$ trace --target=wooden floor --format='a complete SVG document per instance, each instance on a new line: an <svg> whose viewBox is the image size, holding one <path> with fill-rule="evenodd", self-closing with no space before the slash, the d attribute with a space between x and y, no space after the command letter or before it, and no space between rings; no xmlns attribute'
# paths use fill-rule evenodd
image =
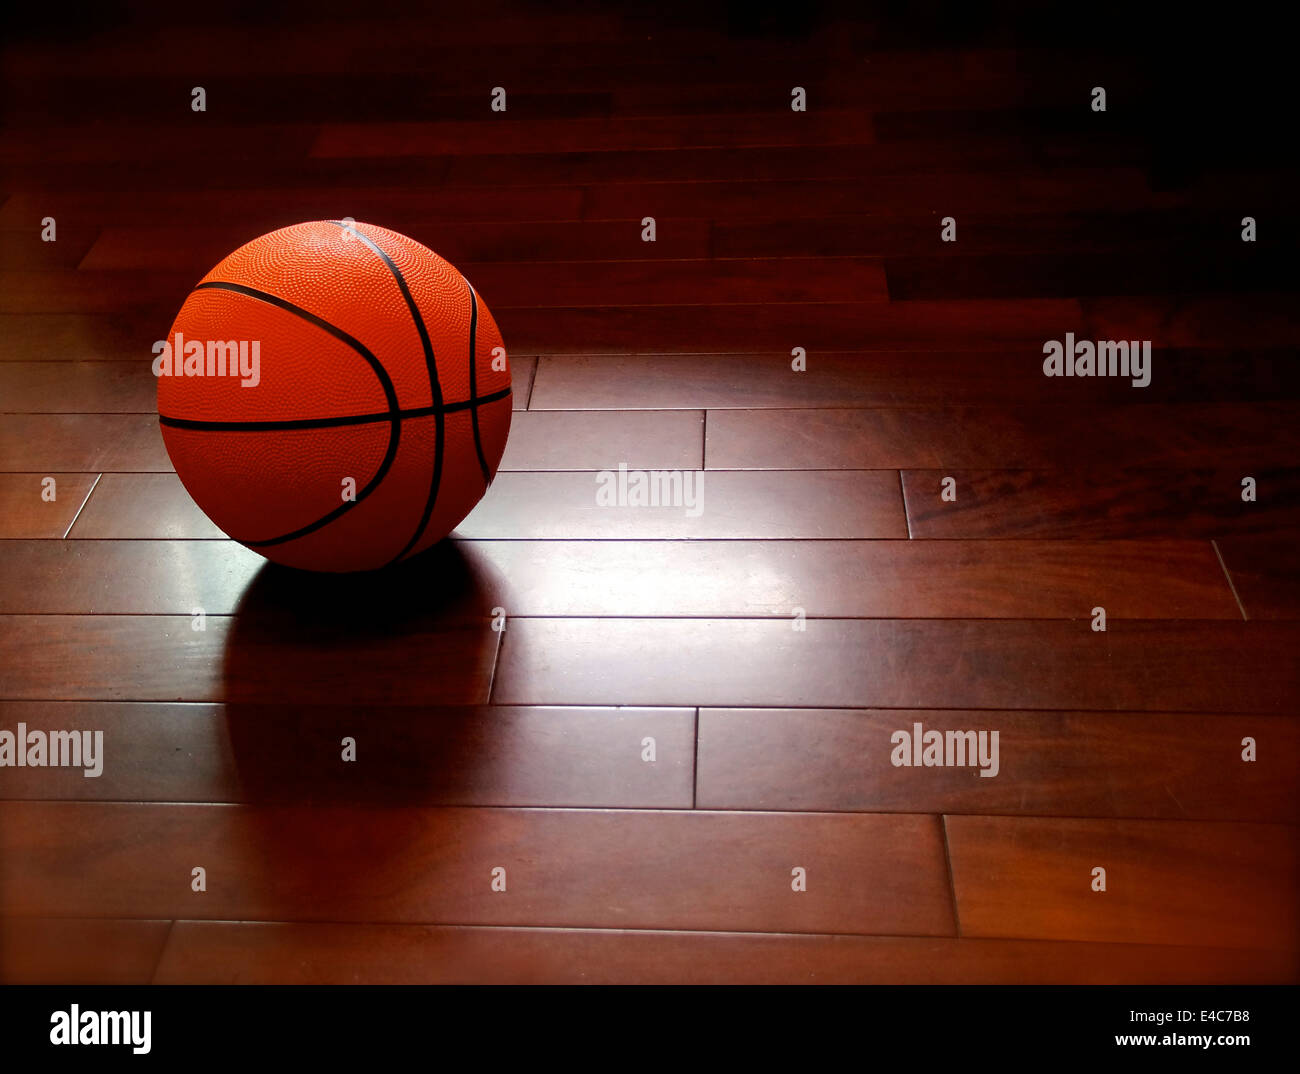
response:
<svg viewBox="0 0 1300 1074"><path fill-rule="evenodd" d="M1294 165L1169 112L1168 70L1139 49L971 26L955 36L894 16L810 17L808 25L470 7L453 17L399 17L382 4L367 18L224 26L104 25L81 35L33 25L2 54L0 189L0 729L102 729L105 771L0 767L0 980L11 982L542 982L1187 983L1300 981L1300 370ZM196 279L236 245L278 225L344 215L404 231L457 263L493 310L512 354L516 415L500 476L452 539L405 567L365 579L296 575L223 538L176 480L158 432L149 352ZM1151 339L1152 383L1043 376L1044 341ZM703 473L704 509L594 508L595 472L620 467ZM893 734L922 730L998 732L998 770L893 765ZM508 89L507 112L489 111L492 86ZM1258 242L1241 242L1242 216L1258 219ZM192 86L207 88L207 112L190 111Z"/></svg>

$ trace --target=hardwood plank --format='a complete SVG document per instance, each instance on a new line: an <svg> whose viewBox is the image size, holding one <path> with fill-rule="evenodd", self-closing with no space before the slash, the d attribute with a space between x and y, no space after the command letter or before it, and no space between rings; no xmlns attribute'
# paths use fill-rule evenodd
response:
<svg viewBox="0 0 1300 1074"><path fill-rule="evenodd" d="M1208 351L1161 354L1161 370L1168 372L1140 391L1110 378L1076 381L1064 395L1060 381L1041 376L1041 354L1021 350L981 353L879 351L875 352L809 352L807 373L794 374L789 353L721 353L669 354L613 353L561 354L553 337L539 362L531 406L532 410L669 409L848 408L1017 405L1155 404L1174 401L1206 402L1295 400L1300 397L1300 377L1292 354L1281 351L1251 354L1218 354Z"/></svg>
<svg viewBox="0 0 1300 1074"><path fill-rule="evenodd" d="M675 486L691 493L677 506L601 506L596 493L606 486L617 491L618 470L610 470L608 480L593 472L501 472L482 501L454 532L462 538L550 539L567 538L742 538L906 537L906 529L896 473L888 471L789 473L776 472L746 473L689 471ZM106 474L77 521L70 536L79 539L215 539L225 536L199 509L174 474Z"/></svg>
<svg viewBox="0 0 1300 1074"><path fill-rule="evenodd" d="M934 125L954 142L954 115L972 115L972 126L986 112L999 116L1023 107L1027 98L1059 106L1053 115L1068 114L1062 105L1076 105L1078 79L1098 77L1104 70L1107 87L1122 86L1126 101L1135 90L1135 71L1116 65L1113 56L1090 54L1086 74L1078 73L1068 82L1061 69L1077 72L1078 54L1055 54L1052 65L1029 72L1025 67L1040 53L1018 48L1010 61L1006 51L946 48L932 52L881 51L876 28L869 41L847 46L847 41L831 42L788 41L789 62L815 64L814 55L824 64L833 57L833 66L802 80L815 107L856 108L873 111L878 140L894 142L907 138L908 130L900 120L939 112L940 122ZM680 80L661 79L647 85L630 78L614 85L613 100L617 111L684 110L693 106L712 109L739 108L736 97L784 100L790 91L768 64L759 69L730 72L719 70L708 80L700 80L698 72L682 70ZM1003 129L1024 130L1023 111L1017 111ZM849 36L862 29L844 24L836 30ZM1094 133L1098 116L1089 115ZM885 101L890 111L880 111ZM812 46L817 53L803 53ZM1090 140L1102 136L1090 132Z"/></svg>
<svg viewBox="0 0 1300 1074"><path fill-rule="evenodd" d="M201 124L168 122L155 113L147 124L115 121L99 115L90 123L83 114L58 125L57 134L50 127L18 125L11 121L20 118L12 112L4 146L0 147L0 160L27 177L35 164L62 165L65 171L86 174L87 169L69 169L68 164L102 164L128 161L144 168L208 153L213 163L225 161L258 162L303 158L317 133L313 127L299 123L276 123L218 122Z"/></svg>
<svg viewBox="0 0 1300 1074"><path fill-rule="evenodd" d="M735 709L705 709L700 710L696 806L711 809L926 811L954 813L1300 822L1300 793L1294 774L1300 767L1300 729L1294 717L1028 712ZM998 733L995 753L987 736L982 755L953 756L963 765L914 768L912 747L917 723L924 731ZM1257 740L1258 760L1240 760L1245 737ZM908 764L894 765L898 730L907 733L902 756Z"/></svg>
<svg viewBox="0 0 1300 1074"><path fill-rule="evenodd" d="M875 259L802 259L795 265L774 259L724 260L680 259L666 266L661 259L536 264L500 262L460 266L495 309L679 306L697 304L704 295L711 305L766 303L794 304L819 301L865 303L889 301L883 270ZM68 270L0 272L0 313L99 313L136 309L170 311L179 309L196 280L193 271Z"/></svg>
<svg viewBox="0 0 1300 1074"><path fill-rule="evenodd" d="M712 707L1010 708L1289 713L1300 696L1300 671L1288 656L1300 641L1300 630L1292 623L1175 623L1140 621L1112 622L1105 633L1092 633L1086 620L1073 622L878 620L814 620L802 632L781 621L698 619L569 619L516 619L510 623L494 681L493 701L504 704L689 704Z"/></svg>
<svg viewBox="0 0 1300 1074"><path fill-rule="evenodd" d="M950 816L945 819L962 935L1268 948L1293 952L1297 946L1297 845L1295 829L1289 826L1178 821L1095 820ZM1092 869L1106 868L1106 892L1091 891Z"/></svg>
<svg viewBox="0 0 1300 1074"><path fill-rule="evenodd" d="M423 223L419 238L454 263L697 258L712 254L721 258L944 255L935 216L930 213L908 214L851 214L822 219L769 217L738 221L725 214L716 220L659 218L656 243L642 242L640 220L476 222L469 224L434 219ZM1193 241L1200 249L1225 246L1222 213L1170 210L1145 212L1001 214L962 214L960 247L967 253L1071 251L1158 253ZM139 226L103 229L81 262L82 269L176 270L202 274L248 236L242 224L188 226L184 245L176 243L174 228ZM1300 221L1285 217L1273 220L1257 242L1261 250L1282 250L1298 238ZM752 170L751 153L727 151L723 159ZM479 157L483 181L494 181L492 168L498 157ZM696 167L699 153L675 152L667 154L685 166ZM599 162L620 154L563 156L563 161ZM789 151L792 166L807 159L809 149ZM513 158L532 166L537 157ZM831 161L840 160L844 151L835 150Z"/></svg>
<svg viewBox="0 0 1300 1074"><path fill-rule="evenodd" d="M632 811L234 806L11 802L0 804L0 839L9 867L0 903L8 916L38 913L95 916L187 914L209 919L297 920L493 924L953 935L952 911L939 820L928 816L855 814L735 814L688 811ZM205 894L190 892L190 869L204 862L210 879ZM491 891L492 868L506 868L507 891ZM808 890L791 891L794 867L807 869Z"/></svg>
<svg viewBox="0 0 1300 1074"><path fill-rule="evenodd" d="M690 809L693 799L695 731L693 710L463 707L386 707L380 712L352 706L219 705L82 702L0 702L0 726L16 734L20 723L29 731L90 730L103 733L98 775L86 777L83 767L7 768L0 799L165 802L359 802L485 806L552 806ZM340 762L340 744L346 736L356 740L356 762ZM652 763L641 760L647 735L655 740L656 755Z"/></svg>
<svg viewBox="0 0 1300 1074"><path fill-rule="evenodd" d="M1077 467L1083 455L1091 467L1141 465L1145 467L1229 466L1289 465L1300 461L1300 404L1258 402L1094 407L1054 405L988 408L947 407L922 408L715 410L707 416L706 466L721 469L936 468Z"/></svg>
<svg viewBox="0 0 1300 1074"><path fill-rule="evenodd" d="M180 921L172 931L155 980L161 984L698 984L1137 984L1294 983L1300 975L1293 955L1279 952L1129 944L1100 944L907 937L826 936L612 930L565 930L399 925Z"/></svg>
<svg viewBox="0 0 1300 1074"><path fill-rule="evenodd" d="M0 363L14 362L129 361L139 364L149 356L152 343L168 327L150 315L124 312L113 314L0 314ZM0 366L6 389L6 410L13 410L11 395L14 385L4 366ZM70 378L75 371L65 368L59 376Z"/></svg>
<svg viewBox="0 0 1300 1074"><path fill-rule="evenodd" d="M145 541L11 540L2 548L15 583L0 585L0 612L35 614L161 614L190 615L198 607L213 615L233 614L246 591L268 564L262 556L234 542L210 540L182 541L152 540Z"/></svg>
<svg viewBox="0 0 1300 1074"><path fill-rule="evenodd" d="M644 216L724 218L789 217L800 214L809 217L876 212L1005 212L1010 204L1019 212L1124 210L1129 211L1178 206L1181 200L1174 194L1151 194L1142 169L1130 167L1058 168L1046 173L954 171L950 173L871 175L865 184L862 178L751 182L678 182L601 184L587 187L583 219L639 218ZM0 212L0 223L8 217Z"/></svg>
<svg viewBox="0 0 1300 1074"><path fill-rule="evenodd" d="M687 472L678 483L680 506L605 505L597 496L599 489L615 495L620 472L611 469L600 474L588 472L501 473L480 503L455 531L462 538L620 539L906 537L896 473L891 471L821 472Z"/></svg>
<svg viewBox="0 0 1300 1074"><path fill-rule="evenodd" d="M531 59L536 67L555 55L573 60L592 55L591 42L604 41L622 58L645 50L618 38L618 19L612 15L513 12L510 17L465 15L431 22L428 16L396 16L383 12L368 13L365 22L321 20L279 26L276 34L250 35L245 28L206 20L196 24L139 23L97 28L95 36L73 41L27 40L23 52L14 58L15 73L48 74L72 61L72 69L87 75L119 75L124 70L146 71L155 75L236 74L281 71L304 75L338 70L339 56L348 56L349 69L380 75L394 71L440 76L443 64L428 66L433 55L460 74L468 61L466 45L477 45L487 33L499 42L503 55ZM184 60L175 54L178 49L186 53Z"/></svg>
<svg viewBox="0 0 1300 1074"><path fill-rule="evenodd" d="M458 546L480 585L484 609L500 604L512 616L639 616L770 617L787 621L799 607L812 617L951 618L1079 618L1101 601L1112 618L1188 618L1238 620L1241 614L1208 542L1084 542L845 540L823 541L459 541ZM156 589L164 594L170 586L161 578ZM1011 576L1024 583L1009 587Z"/></svg>
<svg viewBox="0 0 1300 1074"><path fill-rule="evenodd" d="M1016 345L1024 348L1020 377L1041 377L1043 340L1056 337L1062 326L1081 318L1075 300L1036 300L881 304L877 302L743 305L689 305L650 313L638 306L522 308L491 306L514 351L538 354L641 354L651 347L657 354L753 354L773 347L776 340L790 343L781 353L788 374L792 347L801 346L820 360L830 351L920 351L964 349L980 353Z"/></svg>
<svg viewBox="0 0 1300 1074"><path fill-rule="evenodd" d="M776 26L696 13L685 23L625 16L510 10L509 20L490 8L450 20L437 15L368 15L364 37L354 20L299 23L289 28L297 48L286 53L281 36L264 40L227 25L204 22L198 35L188 25L106 30L91 41L33 41L14 60L14 72L34 74L71 59L87 74L112 75L128 67L158 74L284 72L307 74L337 70L337 55L347 55L353 70L369 74L420 73L438 82L458 82L475 68L473 46L490 35L505 64L546 86L607 85L621 74L625 85L672 94L700 86L768 85L783 105L789 88L768 70L772 60L832 56L845 65L812 73L811 85L853 88L864 82L871 89L850 101L904 98L903 90L917 95L900 101L894 107L934 108L938 101L1007 105L1022 101L1025 89L1043 79L1052 98L1074 88L1078 73L1100 71L1127 78L1123 86L1138 88L1147 83L1105 47L1108 41L1082 40L1065 49L1034 40L1011 47L934 39L929 18L898 24L828 15L823 21ZM666 72L691 76L684 86L663 80Z"/></svg>
<svg viewBox="0 0 1300 1074"><path fill-rule="evenodd" d="M666 264L662 259L562 262L539 265L508 261L461 266L494 309L679 306L706 305L800 304L813 302L869 304L889 302L883 271L877 260L860 258L802 259L794 263L777 259L675 260Z"/></svg>
<svg viewBox="0 0 1300 1074"><path fill-rule="evenodd" d="M58 220L78 226L184 225L194 219L238 218L248 237L307 219L337 219L348 214L361 221L382 220L398 230L407 230L406 220L510 221L515 220L578 220L583 201L582 187L545 187L484 189L342 186L263 189L255 187L239 189L149 189L145 198L139 185L133 190L60 192L56 195L17 191L0 208L0 228L19 227L44 215L55 215Z"/></svg>
<svg viewBox="0 0 1300 1074"><path fill-rule="evenodd" d="M402 625L403 633L385 637L380 631L396 629L396 623L366 624L354 621L355 607L332 620L252 619L248 622L208 615L203 631L193 630L191 616L70 616L48 615L0 616L0 699L212 701L328 704L345 695L354 704L469 704L486 702L499 636L485 623L442 621L435 615L423 614Z"/></svg>
<svg viewBox="0 0 1300 1074"><path fill-rule="evenodd" d="M152 374L146 346L136 361L18 360L0 363L0 393L6 413L156 413L156 381Z"/></svg>
<svg viewBox="0 0 1300 1074"><path fill-rule="evenodd" d="M1078 381L1042 377L1042 341L1061 338L1063 324L1084 323L1078 338L1106 339L1129 338L1150 339L1157 350L1156 388L1141 389L1145 402L1184 398L1223 399L1222 388L1230 385L1237 398L1294 398L1295 364L1277 366L1300 342L1300 324L1288 310L1267 308L1277 296L1246 295L1229 304L1211 300L1150 300L1144 308L1119 306L1115 299L1042 299L848 304L682 307L655 317L653 350L657 353L754 353L773 347L773 340L788 340L818 355L836 351L943 350L993 351L1015 345L1022 355L1018 378L1039 381L1059 399L1111 393L1124 402L1136 402L1130 382L1109 377L1083 388ZM646 312L636 307L511 309L493 308L514 350L538 354L639 354L648 352ZM1212 350L1220 353L1195 356L1190 364L1198 377L1189 383L1164 383L1186 373L1171 361L1170 348ZM1257 376L1241 384L1242 370L1264 369L1264 376L1285 385L1285 395L1266 387ZM1235 348L1280 349L1281 355L1252 356ZM1206 379L1215 384L1219 394L1205 389Z"/></svg>
<svg viewBox="0 0 1300 1074"><path fill-rule="evenodd" d="M451 185L599 184L656 181L749 181L837 179L871 175L947 170L955 168L1005 170L1014 166L1033 171L1041 165L1032 146L1022 137L996 135L959 144L897 141L886 145L820 145L603 150L598 152L512 152L508 146L497 146L483 154L458 154L450 159L444 182ZM692 111L702 110L703 101L692 101ZM418 161L425 158L401 157L402 161Z"/></svg>
<svg viewBox="0 0 1300 1074"><path fill-rule="evenodd" d="M1294 290L1300 276L1292 258L1249 248L1238 239L1233 249L1223 242L1209 249L1185 241L1158 251L1131 252L1120 258L1109 252L1056 251L1045 253L979 254L892 258L885 261L889 294L892 300L922 300L1163 294L1198 292L1275 291Z"/></svg>
<svg viewBox="0 0 1300 1074"><path fill-rule="evenodd" d="M1234 535L1217 541L1217 546L1247 619L1300 619L1300 550L1292 533L1273 535Z"/></svg>
<svg viewBox="0 0 1300 1074"><path fill-rule="evenodd" d="M178 538L224 538L225 534L201 511L174 473L108 473L103 475L69 535L78 539L129 538L173 539Z"/></svg>
<svg viewBox="0 0 1300 1074"><path fill-rule="evenodd" d="M967 113L975 109L1024 106L1027 90L1038 89L1042 96L1035 99L1056 105L1076 102L1079 81L1098 71L1124 87L1125 94L1139 95L1151 79L1105 47L1103 42L1081 34L1066 47L1049 34L1050 40L1018 43L1010 48L1002 42L941 42L932 39L926 20L910 30L919 37L880 43L867 70L871 86L880 90L891 89L890 108L909 115L947 107ZM925 70L927 85L916 85L915 71ZM1109 25L1101 34L1104 39L1113 30ZM847 19L847 26L854 26L857 20Z"/></svg>
<svg viewBox="0 0 1300 1074"><path fill-rule="evenodd" d="M380 77L363 77L352 71L317 71L311 77L310 92L305 92L303 79L273 67L266 71L246 72L235 78L226 70L218 88L222 118L237 123L278 123L308 126L325 122L364 122L378 115L394 121L418 121L432 114L474 126L485 126L492 118L489 92L448 92L421 74L386 72ZM22 80L15 88L14 112L43 114L51 122L82 120L73 103L78 97L96 100L97 111L107 122L121 124L158 122L160 104L174 88L174 80L158 77L147 68L139 74L116 73L113 77L90 76L74 71L58 85L47 85L40 79ZM509 100L510 114L516 122L548 120L561 123L608 112L611 94L585 91L528 92L515 85ZM174 121L176 113L168 108L165 118ZM306 144L300 136L296 147L300 153Z"/></svg>
<svg viewBox="0 0 1300 1074"><path fill-rule="evenodd" d="M1224 534L1270 532L1293 529L1300 521L1300 468L1241 466L1235 468L1101 471L1088 468L1069 471L1029 471L903 470L902 475L911 535L918 538L945 539L977 537L1063 538L1214 537ZM1242 481L1246 474L1258 480L1258 502L1242 502ZM956 480L956 500L945 502L940 499L941 480L947 476Z"/></svg>
<svg viewBox="0 0 1300 1074"><path fill-rule="evenodd" d="M563 86L588 74L604 79L625 70L629 86L659 87L665 69L693 74L693 83L711 84L711 80L773 86L773 93L789 96L784 82L768 72L765 61L795 54L845 58L847 67L813 72L814 85L854 86L867 79L873 95L911 89L919 96L912 108L934 107L927 93L961 101L969 86L980 92L1022 91L1030 77L1044 77L1054 96L1081 71L1100 70L1128 77L1125 87L1149 84L1104 47L1109 42L1086 37L1066 48L1035 36L1011 48L1001 41L963 40L961 49L931 35L931 20L871 21L837 12L786 24L741 22L699 11L681 23L643 17L511 10L510 21L490 9L449 22L440 15L377 15L366 21L377 29L372 37L358 43L352 21L311 23L293 26L294 39L319 49L353 47L357 70L375 74L425 71L430 53L449 65L429 71L430 77L462 77L474 58L464 47L495 31L503 54L530 73L549 73ZM191 63L203 71L217 70L228 49L235 71L282 69L300 74L326 69L320 55L283 55L283 49L234 31L229 25L206 24L199 40L168 25L151 25L145 33L108 36L124 57L146 60L150 54L145 45L193 43ZM75 57L89 71L109 74L119 69L83 42L60 42L55 50L42 40L32 44L39 51L14 58L16 71L49 70L50 54ZM175 74L191 70L170 52L158 58L158 71ZM869 63L858 51L871 41ZM925 85L916 85L918 71L926 73ZM1010 104L1021 96L993 99Z"/></svg>
<svg viewBox="0 0 1300 1074"><path fill-rule="evenodd" d="M655 351L665 353L754 355L765 348L771 359L774 338L807 348L816 363L824 364L836 350L923 351L963 349L989 352L1013 344L1024 349L1013 377L1030 382L1041 375L1041 343L1080 318L1076 302L1056 300L1005 302L905 303L883 306L879 302L708 306L682 306L650 315L644 307L550 308L503 306L493 299L492 306L513 354L634 354L646 350L648 326L653 325ZM7 367L91 358L114 359L140 379L141 401L154 391L148 360L152 343L165 333L178 302L127 316L136 329L107 328L110 318L92 314L0 314L0 324L25 323L34 327L0 349L0 376L8 397L31 392L25 383L35 377L54 378L53 371L18 372ZM1152 400L1188 390L1171 378L1187 376L1183 368L1171 368L1168 354L1160 354L1160 373L1143 395ZM1132 388L1118 396L1118 386L1105 381L1085 387L1077 380L1070 385L1075 392L1110 391L1126 402L1134 401ZM62 322L84 326L84 331L45 338L47 327ZM41 408L50 410L49 399L67 396L48 388L37 393ZM1240 360L1271 369L1268 356L1243 355ZM1256 396L1284 397L1269 385L1255 385ZM789 371L789 348L785 348L783 366ZM87 410L95 407L68 405L65 410ZM1273 377L1293 376L1288 367ZM30 409L27 403L9 409Z"/></svg>
<svg viewBox="0 0 1300 1074"><path fill-rule="evenodd" d="M933 213L919 212L846 213L823 218L764 214L755 218L739 219L721 214L712 223L712 250L715 257L744 257L861 256L882 257L906 253L917 254L935 251L940 244L940 228ZM963 214L963 246L967 236L967 217ZM1035 220L1037 216L1029 216L1022 219Z"/></svg>
<svg viewBox="0 0 1300 1074"><path fill-rule="evenodd" d="M24 229L0 229L0 273L7 274L23 271L67 270L75 268L95 241L98 233L94 228L56 229L55 240L47 241L42 238L44 229L37 220Z"/></svg>
<svg viewBox="0 0 1300 1074"><path fill-rule="evenodd" d="M527 410L537 369L537 357L529 357L509 358L512 380L512 411L518 412Z"/></svg>
<svg viewBox="0 0 1300 1074"><path fill-rule="evenodd" d="M1078 338L1103 339L1133 338L1158 340L1160 345L1175 347L1219 346L1232 348L1271 347L1295 348L1300 342L1300 319L1290 292L1269 294L1081 297L1079 301L1088 327Z"/></svg>
<svg viewBox="0 0 1300 1074"><path fill-rule="evenodd" d="M227 540L116 540L14 541L5 544L23 586L0 587L0 610L11 613L193 615L201 608L209 615L245 614L257 622L277 621L296 634L295 616L329 625L342 636L364 634L363 624L419 625L429 622L488 621L503 594L492 555L478 554L472 542L442 541L420 556L384 571L333 576L276 567L242 545ZM434 594L412 608L411 592Z"/></svg>
<svg viewBox="0 0 1300 1074"><path fill-rule="evenodd" d="M178 310L196 280L191 272L117 271L101 272L64 269L44 271L29 270L0 272L0 313L32 314L47 313L111 313L117 310L140 311L159 311L159 338L166 337L167 325L162 323L164 311Z"/></svg>
<svg viewBox="0 0 1300 1074"><path fill-rule="evenodd" d="M332 123L323 126L310 154L316 157L362 157L425 156L451 152L457 154L494 152L507 145L513 152L603 152L628 149L666 149L721 146L735 147L869 144L873 139L871 117L860 110L795 114L787 107L766 112L648 116L619 116L519 121L504 117L481 121Z"/></svg>
<svg viewBox="0 0 1300 1074"><path fill-rule="evenodd" d="M1240 233L1226 226L1223 212L1183 208L1154 210L1081 212L1067 209L1034 213L962 213L959 223L959 247L963 254L1038 254L1067 252L1152 255L1190 248L1240 254ZM943 260L950 252L941 240L941 227L934 213L847 214L821 219L774 217L750 220L720 219L713 222L713 252L718 257L811 256L932 257ZM1258 248L1281 252L1300 238L1300 219L1286 215L1270 221L1269 234L1257 237Z"/></svg>
<svg viewBox="0 0 1300 1074"><path fill-rule="evenodd" d="M368 582L399 605L405 595L459 580L465 609L488 617L495 606L514 616L677 616L789 618L799 606L814 618L1078 618L1100 602L1112 619L1241 619L1241 612L1209 542L1104 542L840 540L814 541L456 540ZM11 541L4 550L19 586L0 587L0 613L189 614L198 606L215 616L234 613L245 598L257 609L283 595L299 606L314 600L310 592L286 592L260 555L233 542L209 540ZM330 584L324 591L336 600L337 587Z"/></svg>
<svg viewBox="0 0 1300 1074"><path fill-rule="evenodd" d="M541 411L518 414L512 421L509 437L499 471L616 469L620 463L634 469L700 469L703 464L704 412L676 411L577 411L569 412Z"/></svg>
<svg viewBox="0 0 1300 1074"><path fill-rule="evenodd" d="M17 538L63 538L68 532L101 475L94 473L33 473L0 473L0 539ZM46 484L50 479L55 483L51 486ZM54 500L46 500L52 493Z"/></svg>
<svg viewBox="0 0 1300 1074"><path fill-rule="evenodd" d="M520 221L459 223L453 220L432 221L421 231L420 240L457 265L498 261L529 262L706 258L710 251L711 222L700 220L662 220L655 244L642 242L639 221ZM192 271L197 275L205 272L246 238L242 227L235 229L229 225L188 228L186 244L177 244L173 228L106 228L86 255L81 267L98 270L143 269Z"/></svg>
<svg viewBox="0 0 1300 1074"><path fill-rule="evenodd" d="M697 81L751 82L765 61L789 56L790 48L814 48L812 40L782 34L763 40L736 41L735 28L717 22L703 27L693 18L689 28L611 15L540 13L486 8L484 17L429 15L396 18L368 13L365 20L296 22L272 37L259 38L230 26L205 21L197 34L191 26L130 27L132 33L97 33L98 49L85 43L28 41L35 53L15 57L13 71L50 78L50 68L75 59L76 70L101 76L119 74L124 68L186 77L193 71L239 75L281 71L302 76L338 71L338 56L347 56L348 70L379 77L395 73L420 74L438 87L463 85L466 76L477 71L473 49L490 38L501 63L531 88L608 87L611 81L650 88L660 85L667 73L692 74ZM952 89L951 58L937 61L950 69L942 83ZM916 63L932 69L937 57L918 55ZM999 65L1003 79L1011 75L1005 55ZM818 43L819 54L828 47L843 43L828 39ZM571 26L567 37L556 37L556 26ZM782 106L788 97L788 87L777 85ZM861 27L839 27L839 33L862 33ZM866 68L860 57L849 69L856 73ZM104 44L111 44L114 63L106 61ZM185 61L173 55L177 48L189 51ZM900 88L899 74L892 74L891 88Z"/></svg>
<svg viewBox="0 0 1300 1074"><path fill-rule="evenodd" d="M317 160L275 155L250 156L246 148L223 153L221 146L214 144L204 149L208 164L199 175L187 162L194 156L145 154L140 157L84 162L80 168L69 168L67 162L54 158L23 162L21 166L22 188L41 190L52 196L90 191L108 195L144 185L154 190L244 190L252 186L268 190L309 186L349 186L361 183L371 186L392 186L403 174L411 184L429 187L441 186L446 176L450 159L435 157L382 161ZM156 137L166 137L167 129L155 127ZM256 173L256 184L248 178Z"/></svg>
<svg viewBox="0 0 1300 1074"><path fill-rule="evenodd" d="M6 414L0 429L0 470L33 471L45 468L67 471L169 471L173 469L164 446L156 417L148 414Z"/></svg>
<svg viewBox="0 0 1300 1074"><path fill-rule="evenodd" d="M162 920L132 920L45 918L0 918L0 983L12 985L143 985L151 982L173 922Z"/></svg>

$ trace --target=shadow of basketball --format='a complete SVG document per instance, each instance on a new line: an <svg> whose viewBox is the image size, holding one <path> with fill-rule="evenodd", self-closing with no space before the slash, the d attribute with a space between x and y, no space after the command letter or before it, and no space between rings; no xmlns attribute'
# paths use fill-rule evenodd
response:
<svg viewBox="0 0 1300 1074"><path fill-rule="evenodd" d="M314 916L307 906L330 905L338 913L370 905L377 876L406 877L419 831L427 826L427 813L410 807L469 803L477 785L482 712L500 635L492 629L491 610L500 586L482 560L457 542L443 541L425 554L392 569L357 575L312 574L268 564L254 577L237 606L224 657L227 730L242 801L256 806L241 813L247 863L258 863L245 879L259 898L273 899L266 911L299 919Z"/></svg>

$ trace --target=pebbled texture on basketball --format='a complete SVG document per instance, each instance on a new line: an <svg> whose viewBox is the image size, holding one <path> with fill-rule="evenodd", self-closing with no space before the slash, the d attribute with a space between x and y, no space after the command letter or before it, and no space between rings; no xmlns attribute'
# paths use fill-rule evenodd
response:
<svg viewBox="0 0 1300 1074"><path fill-rule="evenodd" d="M316 221L283 228L255 239L226 257L190 293L172 325L167 344L202 342L204 359L175 357L175 369L158 377L158 406L164 442L180 479L202 511L230 537L279 564L320 571L343 572L378 568L416 555L449 534L480 500L494 476L509 433L512 405L503 341L489 310L460 272L428 248L396 232L369 224ZM208 347L210 342L257 344L257 379L220 372L220 359L233 351Z"/></svg>

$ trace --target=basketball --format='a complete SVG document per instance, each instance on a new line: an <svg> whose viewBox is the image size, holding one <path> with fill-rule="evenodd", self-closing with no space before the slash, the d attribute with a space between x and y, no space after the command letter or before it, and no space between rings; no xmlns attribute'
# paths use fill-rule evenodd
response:
<svg viewBox="0 0 1300 1074"><path fill-rule="evenodd" d="M345 572L378 568L416 555L449 534L479 501L494 477L509 431L512 409L510 372L501 335L486 305L459 271L424 245L389 229L346 220L307 222L267 233L229 254L187 296L166 338L153 345L159 418L165 445L180 480L201 510L227 535L278 564L318 571Z"/></svg>

